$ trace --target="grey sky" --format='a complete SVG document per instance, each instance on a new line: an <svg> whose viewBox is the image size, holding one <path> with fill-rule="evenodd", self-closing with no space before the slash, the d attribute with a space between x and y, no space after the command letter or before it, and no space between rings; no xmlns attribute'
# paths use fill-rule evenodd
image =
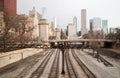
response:
<svg viewBox="0 0 120 78"><path fill-rule="evenodd" d="M120 0L18 0L18 14L20 14L24 13L28 14L29 10L31 10L33 6L35 6L37 11L41 13L41 9L42 7L46 7L47 11L47 17L49 20L49 22L52 21L53 17L56 17L57 19L57 24L62 27L66 27L68 23L72 23L74 15L75 16L77 16L78 20L78 25L80 28L81 10L82 9L87 9L87 26L89 26L89 19L93 18L94 17L99 17L103 19L108 19L109 25L111 27L116 26L114 27L119 26L120 26Z"/></svg>

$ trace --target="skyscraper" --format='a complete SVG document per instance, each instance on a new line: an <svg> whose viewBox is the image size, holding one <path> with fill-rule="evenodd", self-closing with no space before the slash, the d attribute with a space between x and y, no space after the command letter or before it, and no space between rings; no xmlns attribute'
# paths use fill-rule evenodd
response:
<svg viewBox="0 0 120 78"><path fill-rule="evenodd" d="M89 24L90 22L90 32L94 31L93 30L93 19L90 19Z"/></svg>
<svg viewBox="0 0 120 78"><path fill-rule="evenodd" d="M49 24L47 19L40 19L39 26L39 39L42 40L48 40L49 36Z"/></svg>
<svg viewBox="0 0 120 78"><path fill-rule="evenodd" d="M68 23L68 37L76 37L76 28L74 24L70 23L69 25Z"/></svg>
<svg viewBox="0 0 120 78"><path fill-rule="evenodd" d="M57 26L56 17L54 17L54 22L53 20L54 24L54 29L58 27Z"/></svg>
<svg viewBox="0 0 120 78"><path fill-rule="evenodd" d="M92 22L93 26L93 31L101 31L102 30L101 19L102 18L96 17L93 18L93 24Z"/></svg>
<svg viewBox="0 0 120 78"><path fill-rule="evenodd" d="M0 0L0 10L5 12L5 14L10 15L16 15L17 5L17 0Z"/></svg>
<svg viewBox="0 0 120 78"><path fill-rule="evenodd" d="M81 36L85 35L87 33L86 22L86 9L82 9L81 12Z"/></svg>
<svg viewBox="0 0 120 78"><path fill-rule="evenodd" d="M73 24L75 25L76 29L76 35L77 33L77 17L75 15L73 19Z"/></svg>
<svg viewBox="0 0 120 78"><path fill-rule="evenodd" d="M94 18L90 20L90 31L92 26L92 31L94 34L99 33L102 37L103 32L102 34L102 25L101 18L97 17L94 17Z"/></svg>
<svg viewBox="0 0 120 78"><path fill-rule="evenodd" d="M39 24L38 26L39 22L39 21L42 17L42 15L37 12L34 6L33 9L29 11L29 15L32 21L34 28L32 31L33 31L32 35L33 33L33 37L35 40L38 36L39 38Z"/></svg>
<svg viewBox="0 0 120 78"><path fill-rule="evenodd" d="M108 21L106 20L102 20L102 25L103 31L103 35L107 35L108 33Z"/></svg>

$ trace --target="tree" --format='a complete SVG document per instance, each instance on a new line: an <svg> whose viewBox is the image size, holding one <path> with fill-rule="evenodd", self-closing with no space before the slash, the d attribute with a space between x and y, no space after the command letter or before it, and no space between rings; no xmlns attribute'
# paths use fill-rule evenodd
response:
<svg viewBox="0 0 120 78"><path fill-rule="evenodd" d="M2 32L0 36L0 37L2 40L4 48L4 52L6 49L6 44L9 43L10 44L14 42L15 43L24 43L29 41L30 40L32 39L28 38L32 35L32 31L34 28L34 26L32 24L32 20L29 20L29 17L25 15L15 15L13 16L8 16L4 18L6 24L5 25L3 29L2 28Z"/></svg>
<svg viewBox="0 0 120 78"><path fill-rule="evenodd" d="M106 39L114 40L118 41L113 45L113 48L120 48L120 29L118 28L116 28L116 33L109 33L106 37Z"/></svg>
<svg viewBox="0 0 120 78"><path fill-rule="evenodd" d="M99 42L98 42L92 41L94 42L90 42L89 45L93 51L93 56L98 58L96 59L99 59L99 48L101 47L101 43ZM89 39L102 39L103 37L101 32L99 31L91 31L93 32L89 32L89 33L84 35L83 37ZM96 52L96 53L95 54L95 52Z"/></svg>

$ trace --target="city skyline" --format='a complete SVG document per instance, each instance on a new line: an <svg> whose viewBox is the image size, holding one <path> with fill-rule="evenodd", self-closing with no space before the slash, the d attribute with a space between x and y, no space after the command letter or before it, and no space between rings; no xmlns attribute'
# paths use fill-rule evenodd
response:
<svg viewBox="0 0 120 78"><path fill-rule="evenodd" d="M72 1L64 0L65 1L61 0L53 0L49 1L47 0L43 1L39 0L31 0L33 1L28 0L22 1L24 0L19 0L18 3L18 14L22 14L23 13L28 14L29 10L31 10L33 6L35 6L37 11L40 13L42 13L41 9L42 7L46 7L47 13L47 17L50 23L54 16L55 18L56 16L57 23L60 27L64 28L65 27L66 29L67 24L72 22L72 18L75 16L77 17L78 21L77 20L78 24L78 27L81 27L81 19L80 21L81 15L80 16L81 12L81 9L86 9L87 11L87 28L89 25L89 19L93 18L94 17L99 17L103 19L107 19L108 21L108 26L113 27L113 26L117 27L115 26L120 26L119 19L120 21L120 17L118 17L120 13L119 8L120 8L119 5L120 1L118 0L105 0L107 1L101 0L97 0L99 1L93 0L92 1L86 0L85 1L79 0L70 0ZM25 6L24 8L22 7Z"/></svg>

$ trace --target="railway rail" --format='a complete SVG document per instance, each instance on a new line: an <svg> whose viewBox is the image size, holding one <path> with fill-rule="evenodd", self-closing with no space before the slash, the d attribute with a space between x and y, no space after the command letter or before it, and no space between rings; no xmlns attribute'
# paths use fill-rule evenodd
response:
<svg viewBox="0 0 120 78"><path fill-rule="evenodd" d="M74 69L70 59L69 52L67 50L65 53L65 57L67 69L68 75L69 73L69 78L78 78L77 73L76 75L75 69Z"/></svg>
<svg viewBox="0 0 120 78"><path fill-rule="evenodd" d="M59 60L60 54L60 50L57 50L57 52L54 60L53 63L50 74L49 73L49 78L58 78L59 76L58 77L59 71Z"/></svg>
<svg viewBox="0 0 120 78"><path fill-rule="evenodd" d="M112 64L100 55L99 56L100 61L104 63L105 66L109 66L113 67L113 64Z"/></svg>
<svg viewBox="0 0 120 78"><path fill-rule="evenodd" d="M54 50L51 50L49 54L48 53L48 57L47 55L46 57L42 62L38 68L38 69L33 72L30 78L40 78L41 74L42 75L45 68L50 58L54 52Z"/></svg>
<svg viewBox="0 0 120 78"><path fill-rule="evenodd" d="M76 54L74 50L72 48L72 54L75 59L79 65L85 73L88 78L96 78L96 77L88 68L79 58Z"/></svg>
<svg viewBox="0 0 120 78"><path fill-rule="evenodd" d="M112 64L107 60L100 54L98 55L99 54L95 54L96 58L102 62L103 62L104 65L107 66L113 67L113 64ZM89 51L85 51L83 52L87 52Z"/></svg>
<svg viewBox="0 0 120 78"><path fill-rule="evenodd" d="M59 75L59 67L60 63L59 65L60 61L59 63L60 57L60 50L57 50L57 53L53 48L52 50L46 51L46 55L42 61L38 64L37 69L36 69L32 72L31 73L29 77L30 78L41 78L42 74L44 74L44 70L45 70L48 64L51 57L52 57L53 53L55 53L53 60L50 67L51 67L50 69L50 73L48 73L48 78L57 78L61 77ZM96 77L89 69L81 60L78 56L76 52L78 52L78 51L77 49L75 53L75 49L70 49L72 51L69 51L69 49L67 49L65 51L65 63L68 75L69 78L80 78L80 75L77 73L80 72L75 70L77 70L76 67L73 67L77 64L81 69L81 71L85 73L85 78L96 78ZM23 70L24 71L19 74L17 75L19 76L15 78L24 78L26 74L27 75L29 72L29 70L34 64L35 63L41 58L43 57L35 57L35 59L34 57L35 61L30 63L30 64L25 67L28 67L23 69ZM102 62L107 66L113 66L113 65L100 55L99 58L100 61ZM73 63L75 62L76 64ZM69 53L70 52L72 53ZM72 60L73 59L75 60Z"/></svg>
<svg viewBox="0 0 120 78"><path fill-rule="evenodd" d="M44 57L43 52L41 52L39 57L39 55L34 58L36 59L33 59L34 61L30 63L27 67L23 69L23 73L22 71L21 73L17 75L17 78L21 78L25 77L28 72L32 66L36 64L36 62L37 62ZM48 51L44 51L44 54L48 55L50 53Z"/></svg>

